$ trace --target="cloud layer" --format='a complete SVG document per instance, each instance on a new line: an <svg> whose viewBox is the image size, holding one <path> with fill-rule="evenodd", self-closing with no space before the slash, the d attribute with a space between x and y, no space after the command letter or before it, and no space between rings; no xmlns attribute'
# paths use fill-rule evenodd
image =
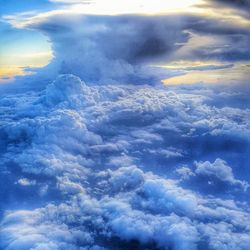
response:
<svg viewBox="0 0 250 250"><path fill-rule="evenodd" d="M204 61L207 67L202 70L220 70L233 67L234 63L250 61L250 52L248 48L250 34L246 20L239 17L234 22L229 18L222 19L205 16L186 14L177 14L161 16L138 16L134 15L106 16L86 15L77 13L56 11L31 17L8 19L15 25L37 30L46 34L50 39L54 53L54 60L42 71L47 77L51 76L51 80L55 78L57 74L74 74L84 79L88 82L101 83L118 83L151 84L174 76L183 75L192 70L201 70L199 67L172 70L155 66L164 65L177 61ZM213 65L215 61L220 62L219 66Z"/></svg>
<svg viewBox="0 0 250 250"><path fill-rule="evenodd" d="M99 16L70 13L66 11L54 11L18 20L20 26L44 32L50 39L55 56L50 64L32 76L20 78L12 85L0 85L0 141L0 175L2 180L0 192L0 215L1 219L0 250L49 250L160 249L188 250L195 249L222 250L248 250L250 242L250 214L249 205L250 115L249 88L240 82L232 86L221 84L210 86L205 84L169 86L159 85L160 80L192 71L231 69L236 62L249 60L249 30L246 25L192 14L160 16ZM157 67L177 60L196 61L219 61L220 65L193 66L173 70Z"/></svg>
<svg viewBox="0 0 250 250"><path fill-rule="evenodd" d="M102 249L202 249L249 249L250 214L248 210L249 184L250 178L247 168L250 136L249 129L249 110L232 106L235 95L232 90L220 91L205 86L198 88L177 87L170 89L160 86L88 85L74 75L61 75L41 91L6 95L1 98L1 106L3 110L1 131L2 149L1 173L5 186L14 191L1 194L2 203L12 210L5 212L1 226L1 248L6 249ZM217 102L226 96L229 106L222 106ZM29 203L34 204L34 209L27 207L27 193L32 196Z"/></svg>

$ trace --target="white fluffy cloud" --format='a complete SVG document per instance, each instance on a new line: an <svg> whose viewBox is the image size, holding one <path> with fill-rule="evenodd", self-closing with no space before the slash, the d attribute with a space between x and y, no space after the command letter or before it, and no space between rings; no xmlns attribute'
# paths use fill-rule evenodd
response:
<svg viewBox="0 0 250 250"><path fill-rule="evenodd" d="M37 185L29 185L29 190L35 197L43 200L33 209L14 209L14 205L8 201L9 207L2 220L1 244L3 249L73 249L102 249L119 248L121 244L129 249L133 246L152 249L162 248L184 249L198 249L205 246L209 249L249 249L250 216L247 206L249 190L234 190L231 186L247 187L248 183L241 178L249 180L249 176L239 174L245 167L240 162L241 157L247 157L243 147L249 147L249 110L231 107L223 108L207 102L216 96L205 88L196 92L183 89L168 89L160 86L88 85L74 75L61 75L43 90L36 92L4 95L0 103L5 112L2 117L1 133L2 145L2 167L9 170L1 172L10 188L13 183L21 183L23 189L13 193L16 199L26 200L24 184L31 180ZM229 184L225 193L207 189L198 181L197 176L203 176ZM223 160L224 156L229 162L231 152L235 153L234 158L239 160L238 164L228 164ZM216 148L216 154L220 154L220 158L216 157L212 148L209 152L209 144ZM225 144L233 140L242 151L230 144ZM20 207L28 208L20 202ZM193 160L198 160L193 167ZM13 179L7 180L11 174ZM17 189L20 185L14 185ZM181 174L182 180L178 179Z"/></svg>
<svg viewBox="0 0 250 250"><path fill-rule="evenodd" d="M241 186L245 191L249 186L249 184L247 182L238 180L236 179L235 178L232 171L232 168L227 165L226 162L221 159L218 158L212 163L208 161L204 162L197 162L195 163L196 167L195 173L199 175L201 175L213 177L217 178L222 181L225 182L227 182L233 185L237 185Z"/></svg>
<svg viewBox="0 0 250 250"><path fill-rule="evenodd" d="M159 247L179 249L195 249L204 243L212 249L219 249L223 246L229 249L247 249L250 240L248 223L250 215L235 205L233 201L210 199L205 198L189 190L181 188L174 181L159 177L151 173L144 172L135 166L120 168L114 171L109 170L99 174L95 187L100 187L101 196L97 199L88 195L82 190L68 201L57 206L51 205L31 211L18 211L7 214L1 225L5 228L2 232L3 244L8 249L28 249L48 249L52 246L56 249L78 249L79 244L83 248L94 247L96 243L101 242L105 239L111 239L106 242L108 250L112 245L112 237L118 237L126 241L137 240L143 246ZM242 229L236 233L238 227ZM209 223L204 221L209 218ZM206 239L202 244L201 239ZM242 238L238 242L238 236ZM67 191L71 193L71 188Z"/></svg>

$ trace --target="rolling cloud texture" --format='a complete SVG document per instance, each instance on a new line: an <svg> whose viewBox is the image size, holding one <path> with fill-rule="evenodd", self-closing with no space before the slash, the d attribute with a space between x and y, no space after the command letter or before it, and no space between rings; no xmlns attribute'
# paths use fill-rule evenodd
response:
<svg viewBox="0 0 250 250"><path fill-rule="evenodd" d="M175 249L248 250L250 243L250 216L249 203L250 113L249 90L241 84L234 86L220 85L216 86L196 85L164 86L158 83L162 78L185 73L151 67L151 65L178 58L178 50L185 49L185 58L217 58L234 63L235 56L249 60L249 30L221 23L215 24L213 19L187 16L154 17L136 16L74 16L56 15L30 23L29 27L46 33L52 42L55 58L50 64L35 75L21 78L17 81L18 91L1 86L1 125L0 129L1 147L1 219L0 248L8 250L64 250L89 249L93 250L110 249ZM205 32L209 32L220 41L209 47L202 46L194 48L186 46L193 36L200 36ZM225 39L232 45L223 48Z"/></svg>

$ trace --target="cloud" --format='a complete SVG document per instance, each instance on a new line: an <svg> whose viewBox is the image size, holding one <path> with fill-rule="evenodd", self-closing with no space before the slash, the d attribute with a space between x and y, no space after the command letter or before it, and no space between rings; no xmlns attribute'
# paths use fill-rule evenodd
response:
<svg viewBox="0 0 250 250"><path fill-rule="evenodd" d="M197 71L195 70L200 71L215 70L217 70L231 68L235 65L231 64L228 64L226 65L207 65L199 66L183 67L184 68L179 67L178 70Z"/></svg>
<svg viewBox="0 0 250 250"><path fill-rule="evenodd" d="M50 2L60 3L71 4L78 4L76 3L81 4L86 4L94 2L91 0L50 0Z"/></svg>
<svg viewBox="0 0 250 250"><path fill-rule="evenodd" d="M185 166L182 167L178 168L177 167L176 171L181 177L182 180L186 180L193 176L195 176L195 173L189 168Z"/></svg>
<svg viewBox="0 0 250 250"><path fill-rule="evenodd" d="M73 74L79 76L87 82L112 83L117 82L142 84L155 83L171 77L185 75L189 69L203 71L231 68L234 62L250 60L248 46L250 36L248 27L239 21L232 23L230 19L226 20L208 16L202 17L198 15L177 14L161 16L147 16L125 15L108 16L100 15L86 15L63 10L58 10L28 17L8 17L10 23L42 32L49 37L54 54L54 58L48 67L44 68L41 72L53 79L58 74ZM218 61L224 63L220 65L215 65L193 68L180 68L176 70L154 66L166 65L175 60L204 61Z"/></svg>
<svg viewBox="0 0 250 250"><path fill-rule="evenodd" d="M36 250L55 249L90 249L94 250L109 249L204 249L215 250L223 248L245 250L249 248L250 237L249 190L250 120L250 104L246 87L218 85L165 86L154 84L164 78L183 73L182 69L176 72L151 66L175 60L180 56L186 59L203 58L210 49L212 59L219 57L221 61L227 61L230 53L236 50L245 53L248 49L245 45L248 38L248 31L238 26L196 16L95 16L75 15L63 12L53 12L28 19L26 26L44 32L50 37L55 56L51 64L33 76L20 79L16 84L0 87L0 99L1 117L0 136L1 178L3 182L1 191L1 238L0 245L2 249L32 249ZM197 40L203 37L205 32L211 32L213 37L196 48ZM219 67L231 67L232 63L224 62L224 66L210 65L205 69L215 70ZM231 42L229 47L217 49L227 41ZM202 66L196 70L205 70Z"/></svg>
<svg viewBox="0 0 250 250"><path fill-rule="evenodd" d="M19 179L17 183L20 185L25 186L36 185L36 181L27 179L28 178L22 178L20 179Z"/></svg>
<svg viewBox="0 0 250 250"><path fill-rule="evenodd" d="M61 73L72 73L80 76L87 81L99 81L104 82L115 81L141 83L157 81L174 74L165 70L151 67L146 64L151 64L155 59L169 56L177 49L176 42L183 42L187 40L187 36L181 32L176 32L168 23L166 19L163 24L160 17L158 21L151 18L124 16L118 17L98 16L90 17L92 16L84 17L83 15L67 17L73 21L64 23L64 16L59 15L50 18L39 24L29 25L32 27L47 33L55 46L55 54L56 60L54 66L59 63L57 70ZM71 43L75 43L75 50L67 49ZM176 22L178 27L178 18L170 18L171 23ZM78 29L79 22L86 28ZM168 37L164 37L164 31L168 33ZM146 32L150 26L151 33ZM62 30L66 31L61 35ZM116 37L115 41L112 37ZM113 68L112 72L109 68ZM78 23L76 27L76 20Z"/></svg>
<svg viewBox="0 0 250 250"><path fill-rule="evenodd" d="M229 6L238 8L242 10L247 11L249 8L250 10L250 1L248 0L215 0L211 1L222 5L227 5Z"/></svg>
<svg viewBox="0 0 250 250"><path fill-rule="evenodd" d="M219 179L220 181L227 182L232 185L240 186L246 191L249 186L250 185L246 182L235 179L234 175L233 175L231 167L228 166L225 161L222 160L218 158L218 159L215 160L214 163L210 163L209 161L203 162L197 162L195 163L196 167L195 173L199 175L208 176L213 176Z"/></svg>
<svg viewBox="0 0 250 250"><path fill-rule="evenodd" d="M169 87L145 85L99 85L87 84L74 75L60 75L44 89L30 92L10 93L1 97L0 105L5 111L2 116L1 137L2 142L1 155L2 169L9 169L2 173L5 186L13 190L14 200L19 200L20 208L27 204L26 188L12 184L32 179L36 185L29 185L29 191L38 201L36 208L22 209L14 209L7 192L0 197L10 211L5 211L2 222L1 245L2 249L80 249L110 249L122 245L126 247L151 248L196 249L205 245L210 249L220 249L223 245L230 249L247 249L249 241L249 214L247 207L249 189L245 188L250 178L248 174L249 126L249 109L220 106L221 96L235 99L235 93L230 89L211 88L206 86L194 87ZM202 180L202 175L214 182L218 181L217 187L223 189L207 189ZM233 140L237 145L229 145ZM210 161L216 156L215 161Z"/></svg>
<svg viewBox="0 0 250 250"><path fill-rule="evenodd" d="M247 249L249 238L247 224L248 214L242 211L232 201L225 201L205 199L188 190L178 187L175 182L161 178L151 173L144 172L134 166L124 168L120 168L114 171L108 170L99 175L97 186L101 185L103 191L108 192L110 186L115 188L109 195L97 200L82 192L68 204L61 204L57 206L50 204L44 208L31 211L20 211L7 214L2 224L4 228L2 235L4 240L1 244L8 244L8 249L31 247L35 249L46 249L52 247L56 249L77 249L78 243L84 248L102 249L100 244L106 237L106 247L114 247L115 242L111 239L117 237L125 241L123 245L129 247L130 240L137 240L141 247L171 247L175 249L198 249L200 238L205 238L209 249L219 249L223 245L230 249L234 249L239 244L238 249ZM237 238L238 233L232 231L240 225L241 229L241 243ZM210 223L203 223L209 217ZM52 230L50 234L46 234L48 230ZM229 236L232 241L226 241ZM217 221L224 220L223 224ZM88 231L94 227L94 231ZM213 203L214 209L210 208Z"/></svg>

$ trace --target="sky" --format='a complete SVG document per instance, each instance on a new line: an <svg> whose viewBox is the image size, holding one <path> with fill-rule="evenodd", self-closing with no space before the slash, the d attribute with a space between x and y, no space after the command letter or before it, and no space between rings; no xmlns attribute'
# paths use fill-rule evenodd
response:
<svg viewBox="0 0 250 250"><path fill-rule="evenodd" d="M250 0L182 0L177 1L143 0L35 0L0 0L0 217L0 250L214 250L250 250L250 91L249 84L250 56Z"/></svg>
<svg viewBox="0 0 250 250"><path fill-rule="evenodd" d="M53 61L54 50L51 35L42 29L33 25L36 22L48 20L58 15L94 15L98 16L105 15L113 16L122 15L157 16L176 17L173 26L178 25L179 33L186 33L187 39L182 41L176 41L175 47L170 56L157 60L153 57L145 63L153 67L159 67L172 72L173 76L161 79L166 84L196 83L201 82L204 76L210 75L206 80L212 83L217 83L221 80L220 75L224 76L223 81L230 83L237 81L247 82L248 78L250 59L248 47L249 39L249 1L195 0L169 1L153 1L147 0L127 1L125 6L122 1L102 0L98 1L34 0L12 1L1 0L1 20L0 24L1 40L1 57L0 66L1 82L8 82L14 77L19 75L32 74L31 68L41 68ZM208 69L210 64L212 70Z"/></svg>

